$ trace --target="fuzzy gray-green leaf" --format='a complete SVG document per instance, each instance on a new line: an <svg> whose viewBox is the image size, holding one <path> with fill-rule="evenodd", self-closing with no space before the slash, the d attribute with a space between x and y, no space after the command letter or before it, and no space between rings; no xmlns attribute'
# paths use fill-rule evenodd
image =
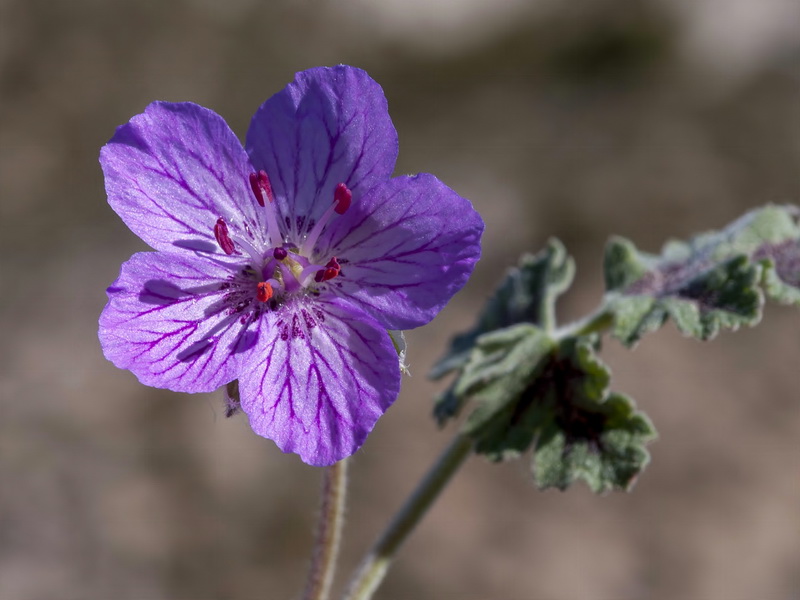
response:
<svg viewBox="0 0 800 600"><path fill-rule="evenodd" d="M567 254L562 243L556 239L551 239L546 248L536 255L523 255L517 267L510 269L505 278L488 301L472 329L455 337L446 353L431 370L430 378L437 379L465 365L478 337L488 332L522 323L528 323L546 328L551 324L546 321L552 320L552 309L555 299L568 288L574 275L574 262Z"/></svg>
<svg viewBox="0 0 800 600"><path fill-rule="evenodd" d="M520 324L509 328L486 334L479 338L469 360L455 384L454 392L457 397L470 397L479 405L467 420L463 431L470 434L480 428L508 405L516 401L531 381L535 381L556 344L540 329L532 325Z"/></svg>
<svg viewBox="0 0 800 600"><path fill-rule="evenodd" d="M780 303L800 306L800 240L789 240L782 243L763 246L756 255L764 267L763 282L764 290L769 298Z"/></svg>
<svg viewBox="0 0 800 600"><path fill-rule="evenodd" d="M491 334L480 339L465 372L473 365L475 369L470 377L462 376L455 388L454 398L469 396L478 405L464 424L463 432L474 439L476 452L494 461L510 460L532 449L535 480L539 486L564 488L577 479L584 479L593 490L627 489L633 479L647 463L648 457L644 444L654 436L654 430L645 416L635 411L631 400L608 392L610 372L595 354L596 336L566 339L557 344L537 328L520 325L509 330L510 335Z"/></svg>
<svg viewBox="0 0 800 600"><path fill-rule="evenodd" d="M762 281L769 297L788 303L800 303L800 228L797 224L798 210L791 206L767 206L748 213L721 231L698 235L686 242L672 241L665 246L660 257L640 252L627 240L615 237L607 245L604 264L608 306L615 314L614 335L628 345L634 345L645 333L658 329L670 316L684 334L705 340L713 337L722 329L735 329L743 325L755 325L760 319L763 302Z"/></svg>
<svg viewBox="0 0 800 600"><path fill-rule="evenodd" d="M572 417L580 420L580 426L576 428L558 419L549 422L543 429L537 440L532 467L536 484L542 489L553 487L563 490L579 479L583 479L596 494L614 489L629 490L638 475L649 462L649 454L644 445L655 438L655 430L647 417L636 411L632 400L623 395L612 393L601 404L584 407Z"/></svg>

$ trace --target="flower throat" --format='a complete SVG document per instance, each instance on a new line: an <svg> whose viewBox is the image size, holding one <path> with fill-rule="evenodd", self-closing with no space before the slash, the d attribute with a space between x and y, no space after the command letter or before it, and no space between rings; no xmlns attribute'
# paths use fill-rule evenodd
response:
<svg viewBox="0 0 800 600"><path fill-rule="evenodd" d="M342 215L350 208L352 201L352 191L343 183L338 183L334 190L333 201L299 246L286 242L279 227L274 195L269 177L263 169L249 174L250 187L257 202L266 212L268 250L260 251L243 236L233 234L224 217L220 216L213 227L214 236L219 246L226 255L246 253L251 259L250 268L243 271L248 274L247 279L255 283L252 292L258 302L265 303L273 299L280 300L284 295L307 291L315 292L318 285L342 275L340 262L334 255L324 264L317 264L311 261L311 256L321 233L335 215Z"/></svg>

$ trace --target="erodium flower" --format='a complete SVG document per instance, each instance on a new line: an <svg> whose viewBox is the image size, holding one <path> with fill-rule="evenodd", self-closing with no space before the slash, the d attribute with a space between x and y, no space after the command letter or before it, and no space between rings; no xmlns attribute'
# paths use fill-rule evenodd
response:
<svg viewBox="0 0 800 600"><path fill-rule="evenodd" d="M301 71L292 83L261 106L252 119L244 148L220 115L192 103L154 103L117 130L100 155L110 205L134 233L157 251L132 255L108 291L109 301L101 315L99 335L104 354L118 367L131 370L143 384L183 392L209 392L238 379L241 405L254 431L313 465L329 465L355 452L400 391L399 359L387 330L413 328L428 323L466 281L478 259L483 222L470 203L429 174L391 178L399 146L381 87L362 70L340 66Z"/></svg>

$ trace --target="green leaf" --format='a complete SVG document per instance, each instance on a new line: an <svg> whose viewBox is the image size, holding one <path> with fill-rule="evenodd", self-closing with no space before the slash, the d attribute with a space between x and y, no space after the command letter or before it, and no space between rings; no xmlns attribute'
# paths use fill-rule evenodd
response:
<svg viewBox="0 0 800 600"><path fill-rule="evenodd" d="M492 412L514 395L521 393L533 375L542 357L552 350L553 342L537 327L527 324L521 324L482 335L476 339L476 343L460 375L446 392L437 399L434 413L440 425L458 412L466 399L473 395L482 405L469 419L468 423L480 424L480 413Z"/></svg>
<svg viewBox="0 0 800 600"><path fill-rule="evenodd" d="M469 396L478 403L478 407L466 420L464 427L465 433L472 433L480 429L497 414L512 404L541 373L556 345L542 330L532 325L522 324L481 336L462 374L456 381L454 392L457 396Z"/></svg>
<svg viewBox="0 0 800 600"><path fill-rule="evenodd" d="M534 454L533 471L536 483L542 489L553 487L563 490L579 479L583 479L596 494L615 489L630 489L636 478L649 462L649 455L644 445L655 438L655 430L647 417L636 411L632 400L624 395L612 393L600 404L594 407L578 409L571 416L571 421L552 420L544 426L538 438Z"/></svg>
<svg viewBox="0 0 800 600"><path fill-rule="evenodd" d="M656 435L647 418L635 411L632 400L618 394L608 394L610 372L595 354L596 336L569 338L557 343L541 329L528 325L518 325L511 328L482 336L455 384L446 394L447 401L463 403L468 397L478 405L464 423L462 431L474 439L476 452L494 461L510 460L532 449L535 480L540 488L555 487L563 489L577 479L583 479L597 492L613 489L628 489L635 476L645 467L649 456L643 445Z"/></svg>
<svg viewBox="0 0 800 600"><path fill-rule="evenodd" d="M547 329L553 326L553 308L555 299L569 287L574 275L574 261L568 256L562 243L556 239L551 239L545 249L536 255L522 255L518 267L510 269L505 278L489 300L472 329L454 338L449 349L433 368L429 376L435 380L464 366L479 336L495 330L522 323L528 323Z"/></svg>
<svg viewBox="0 0 800 600"><path fill-rule="evenodd" d="M435 398L434 403L433 415L436 420L439 427L443 427L448 420L459 414L461 410L468 400L468 396L459 396L455 394L455 383L452 383L445 391L441 393Z"/></svg>
<svg viewBox="0 0 800 600"><path fill-rule="evenodd" d="M460 395L473 395L485 401L494 397L490 391L497 382L502 382L504 395L513 395L522 391L542 358L551 352L555 344L540 328L527 324L520 324L508 328L485 334L477 339L475 348L456 383L455 392Z"/></svg>
<svg viewBox="0 0 800 600"><path fill-rule="evenodd" d="M672 241L665 246L660 256L638 252L632 243L621 238L612 238L606 248L604 266L607 294L606 305L614 314L614 335L627 345L634 345L645 333L658 329L670 316L683 334L705 340L712 339L722 328L734 330L743 325L754 325L760 320L763 301L762 282L769 297L785 303L800 303L800 228L797 223L798 209L791 206L767 206L748 213L721 231L698 235L686 242Z"/></svg>
<svg viewBox="0 0 800 600"><path fill-rule="evenodd" d="M756 256L764 267L763 282L764 291L769 298L779 303L800 306L800 241L790 240L782 243L766 245L759 249Z"/></svg>
<svg viewBox="0 0 800 600"><path fill-rule="evenodd" d="M655 431L647 416L636 411L633 401L628 397L607 391L611 371L599 359L595 351L596 340L590 337L566 339L561 345L551 368L552 383L542 402L549 407L537 438L533 456L533 471L537 485L542 489L553 487L564 490L576 480L583 479L595 493L616 489L629 489L635 478L649 462L649 455L644 445L655 438Z"/></svg>

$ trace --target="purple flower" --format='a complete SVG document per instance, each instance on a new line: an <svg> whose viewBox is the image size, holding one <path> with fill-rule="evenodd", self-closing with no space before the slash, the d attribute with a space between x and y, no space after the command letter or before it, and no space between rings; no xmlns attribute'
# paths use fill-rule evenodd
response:
<svg viewBox="0 0 800 600"><path fill-rule="evenodd" d="M110 205L134 233L157 251L136 254L122 266L119 278L108 289L109 301L100 318L99 336L105 356L118 367L131 370L143 384L184 392L209 392L238 379L241 406L256 433L275 441L284 452L294 452L311 465L329 465L355 452L400 391L400 364L388 330L414 328L429 322L466 281L478 259L483 222L470 203L429 174L391 178L399 146L381 87L362 70L342 66L301 71L292 83L261 106L252 119L244 148L220 116L196 104L155 102L118 129L100 155Z"/></svg>

